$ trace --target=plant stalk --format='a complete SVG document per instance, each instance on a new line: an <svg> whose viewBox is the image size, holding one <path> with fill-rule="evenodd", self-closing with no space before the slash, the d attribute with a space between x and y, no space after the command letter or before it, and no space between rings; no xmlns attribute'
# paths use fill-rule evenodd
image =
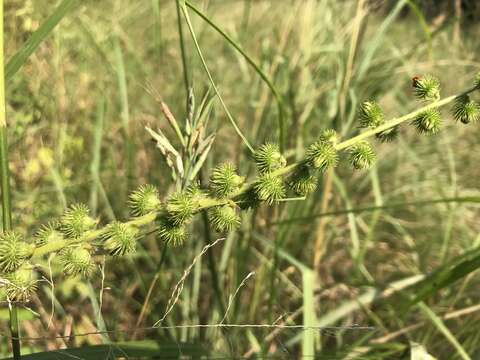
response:
<svg viewBox="0 0 480 360"><path fill-rule="evenodd" d="M365 139L373 136L383 131L413 119L424 111L435 108L439 108L453 102L456 98L474 91L479 87L474 86L459 94L450 96L422 107L414 111L400 117L393 118L377 128L363 132L358 135L337 144L335 148L340 151L352 146ZM56 241L47 244L33 249L31 255L32 258L38 258L52 252L58 251L64 247L75 243L90 242L98 238L106 232L106 227L101 229L93 230L86 232L83 236L76 239L68 239ZM245 184L241 188L226 199L217 199L209 197L199 200L195 212L199 212L210 208L216 206L228 204L236 200L242 195L254 187L256 180ZM156 213L152 213L141 217L134 218L126 222L127 224L139 227L154 223L157 218L165 213L163 210ZM286 176L294 171L300 166L304 164L306 160L302 160L275 171L272 174L276 176Z"/></svg>
<svg viewBox="0 0 480 360"><path fill-rule="evenodd" d="M0 0L0 179L0 183L2 198L2 213L3 231L10 231L12 227L11 202L10 197L10 178L8 164L7 124L6 119L5 81L4 66L4 28L3 15L4 1ZM11 303L9 307L10 313L10 329L13 355L15 360L19 360L21 356L20 350L19 329L17 308L15 303Z"/></svg>

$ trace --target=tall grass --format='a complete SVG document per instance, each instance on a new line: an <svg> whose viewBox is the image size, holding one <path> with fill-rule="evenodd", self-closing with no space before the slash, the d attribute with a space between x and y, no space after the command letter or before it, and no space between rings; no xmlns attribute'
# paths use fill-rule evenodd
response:
<svg viewBox="0 0 480 360"><path fill-rule="evenodd" d="M227 159L237 166L239 173L253 180L255 167L241 133L253 150L266 141L279 141L290 165L304 158L306 148L324 128L334 127L341 136L339 151L383 129L358 131L358 106L365 100L376 98L395 123L408 123L423 105L413 103L409 78L431 72L441 78L442 94L453 94L470 86L472 74L477 72L476 24L470 27L463 46L451 44L452 30L450 17L439 25L407 1L396 2L392 8L370 9L365 1L162 2L86 2L74 10L74 1L66 0L58 8L42 9L32 1L17 18L11 7L6 6L6 52L11 55L31 33L20 25L31 21L38 29L26 44L27 52L19 52L7 66L7 111L9 115L13 190L14 225L32 236L38 224L63 213L62 196L67 203L87 201L101 224L126 217L125 194L141 183L155 183L164 198L179 186L170 179L171 170L143 128L160 129L177 149L183 146L177 138L189 113L187 94L193 84L197 104L206 92L215 93L206 129L217 134L200 173L204 186L212 168ZM166 248L151 235L147 235L132 258L110 260L91 279L91 288L80 277L64 278L61 267L42 258L51 248L36 253L41 276L54 283L42 282L33 301L18 310L20 319L33 309L34 319L21 321L21 335L43 339L23 342L23 353L61 347L93 346L70 354L87 358L112 353L147 357L156 354L200 354L202 346L218 356L305 356L314 354L342 358L389 358L401 356L418 342L431 355L474 359L478 348L475 271L478 267L478 205L476 127L451 126L445 111L444 130L434 137L419 137L405 127L396 143L378 145L378 162L372 169L355 173L343 165L322 176L316 191L307 198L242 212L241 227L197 260L185 282L179 300L160 328L149 328L162 317L173 288L204 245L218 238L206 216L193 222L191 235L181 248ZM145 89L155 89L179 122L181 129L174 130L161 114L161 105ZM50 337L62 334L95 332L103 328L114 331L107 336L116 345L100 345L104 340L100 334L55 340ZM275 322L283 328L227 327L236 324L270 324ZM219 324L229 308L224 327L178 327L199 324ZM454 95L426 107L452 104ZM45 60L52 54L60 57L57 67ZM302 330L288 325L300 325L329 328ZM131 323L139 325L132 338L126 328ZM152 342L126 342L131 339L159 340L160 347ZM56 125L62 128L62 138L51 134ZM46 36L56 25L55 40ZM58 13L67 14L60 25ZM153 221L151 215L137 221ZM8 357L6 342L1 350Z"/></svg>

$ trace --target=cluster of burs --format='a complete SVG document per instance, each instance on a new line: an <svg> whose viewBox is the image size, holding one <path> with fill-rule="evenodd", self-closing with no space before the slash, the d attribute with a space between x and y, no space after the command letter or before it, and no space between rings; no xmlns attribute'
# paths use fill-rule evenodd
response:
<svg viewBox="0 0 480 360"><path fill-rule="evenodd" d="M400 121L387 121L379 104L374 101L366 101L359 107L359 126L368 129L363 133L341 143L333 129L323 130L316 142L307 147L303 161L288 165L277 144L269 143L260 146L253 155L258 171L257 177L248 183L238 174L234 165L227 163L213 169L207 188L203 190L198 184L175 193L162 202L157 188L151 185L143 185L130 195L129 202L132 218L125 222L113 222L97 230L97 221L90 216L88 207L82 204L76 204L68 208L59 219L42 226L34 236L28 237L14 231L5 231L0 236L0 267L3 295L8 301L26 302L37 287L38 277L37 270L42 271L43 266L34 262L47 255L56 255L49 258L62 266L64 275L74 276L78 275L89 276L96 268L94 260L95 255L123 256L135 252L137 243L144 233L143 228L149 227L149 233L155 233L158 239L172 245L182 244L187 237L187 227L194 215L201 211L208 211L209 222L219 233L232 232L240 223L239 212L262 203L272 204L286 198L291 194L304 197L316 189L319 174L332 167L336 166L340 159L339 152L344 149L348 151L345 157L354 169L366 169L372 165L376 157L373 147L365 138L375 135L379 141L393 141L398 134ZM440 85L438 80L431 76L413 78L414 95L423 103L423 110L416 112L408 119L421 134L435 134L441 129L442 120L436 103L440 101ZM477 121L480 116L480 106L468 95L480 87L480 74L476 77L474 87L454 99L452 111L454 119L465 124Z"/></svg>

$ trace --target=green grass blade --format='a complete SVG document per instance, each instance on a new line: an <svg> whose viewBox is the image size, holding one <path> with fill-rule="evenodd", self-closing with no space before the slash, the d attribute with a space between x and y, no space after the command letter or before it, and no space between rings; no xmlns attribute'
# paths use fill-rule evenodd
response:
<svg viewBox="0 0 480 360"><path fill-rule="evenodd" d="M460 357L465 360L471 360L471 358L455 337L451 332L446 326L440 317L437 316L434 311L433 311L427 306L422 302L418 304L421 311L445 337L452 345L456 350Z"/></svg>
<svg viewBox="0 0 480 360"><path fill-rule="evenodd" d="M50 34L53 30L63 18L67 14L79 3L78 0L64 0L38 29L32 35L23 46L8 62L5 68L5 80L7 81L11 79L38 47Z"/></svg>
<svg viewBox="0 0 480 360"><path fill-rule="evenodd" d="M271 91L276 101L278 110L279 122L279 143L282 150L283 150L284 134L284 113L285 111L282 98L273 83L265 73L260 67L240 46L237 42L236 42L217 25L209 18L191 3L187 1L184 3L210 26L215 30L237 51L241 54L244 59L253 67L255 71L267 85Z"/></svg>
<svg viewBox="0 0 480 360"><path fill-rule="evenodd" d="M165 359L176 358L183 356L191 358L199 358L208 354L200 345L173 341L169 342L141 341L135 342L122 342L105 345L84 346L84 347L37 353L22 356L22 360L52 360L73 359L92 360L118 358L128 358L132 357L146 359L156 358L157 359L161 358ZM6 358L2 360L11 360L14 358Z"/></svg>
<svg viewBox="0 0 480 360"><path fill-rule="evenodd" d="M215 92L228 118L235 130L238 135L242 140L249 150L253 153L255 152L253 148L241 131L226 105L215 83L206 63L205 59L201 50L189 16L187 8L185 4L182 4L181 8L183 12L186 22L196 49L204 69Z"/></svg>
<svg viewBox="0 0 480 360"><path fill-rule="evenodd" d="M372 212L379 210L396 209L394 208L417 207L446 203L480 203L480 197L472 196L460 197L446 198L427 200L422 200L411 202L404 202L392 203L385 205L354 208L350 208L315 214L307 216L287 218L289 219L271 223L273 225L280 225L297 222L309 222L314 219L324 217L330 216L347 215L351 213Z"/></svg>
<svg viewBox="0 0 480 360"><path fill-rule="evenodd" d="M303 332L302 353L302 357L314 357L315 353L315 329L311 328L316 325L316 320L314 304L315 304L314 295L314 289L315 275L313 271L309 270L302 270L303 290L303 324L305 328Z"/></svg>

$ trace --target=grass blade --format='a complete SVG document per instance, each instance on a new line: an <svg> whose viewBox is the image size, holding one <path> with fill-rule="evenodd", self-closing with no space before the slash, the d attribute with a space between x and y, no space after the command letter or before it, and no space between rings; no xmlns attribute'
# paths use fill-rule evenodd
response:
<svg viewBox="0 0 480 360"><path fill-rule="evenodd" d="M92 360L118 358L128 358L132 357L139 358L160 358L167 359L181 357L185 356L193 358L198 358L207 354L207 353L200 345L173 341L169 342L141 341L135 342L122 342L105 345L83 346L85 347L65 349L54 351L31 354L22 356L22 360L49 360L54 359L59 360L76 358L74 359ZM14 358L6 358L5 360L11 360Z"/></svg>
<svg viewBox="0 0 480 360"><path fill-rule="evenodd" d="M460 357L465 360L471 360L471 358L464 349L455 337L445 325L440 317L439 317L427 306L423 302L419 303L419 307L423 314L426 316L454 347L457 351Z"/></svg>
<svg viewBox="0 0 480 360"><path fill-rule="evenodd" d="M48 36L63 18L68 13L79 3L78 0L64 0L38 29L32 35L23 46L8 62L5 68L5 78L6 82L11 79L38 47Z"/></svg>
<svg viewBox="0 0 480 360"><path fill-rule="evenodd" d="M202 65L217 96L227 116L238 135L242 140L249 150L253 153L255 152L253 148L248 141L241 131L233 117L227 107L217 87L209 70L198 42L190 19L186 5L182 4L181 8L187 23L187 26L193 39L194 45L200 58Z"/></svg>
<svg viewBox="0 0 480 360"><path fill-rule="evenodd" d="M217 25L209 18L191 3L187 1L184 3L210 26L215 30L236 50L240 53L245 60L253 67L256 73L257 73L270 89L277 103L278 112L279 118L279 143L282 151L283 148L284 136L284 112L285 112L282 98L281 96L272 82L265 73L255 61L227 34Z"/></svg>

